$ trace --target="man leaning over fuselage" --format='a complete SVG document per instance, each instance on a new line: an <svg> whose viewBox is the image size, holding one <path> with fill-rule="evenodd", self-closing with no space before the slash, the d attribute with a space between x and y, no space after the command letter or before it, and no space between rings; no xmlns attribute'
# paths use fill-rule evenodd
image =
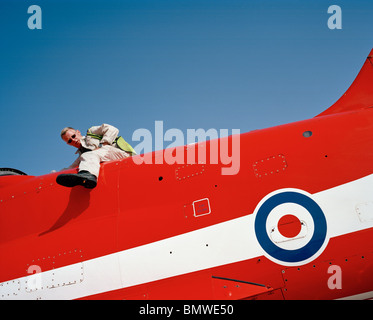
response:
<svg viewBox="0 0 373 320"><path fill-rule="evenodd" d="M66 187L73 187L77 185L81 185L87 188L95 188L99 177L100 163L113 160L117 160L131 156L133 149L127 144L129 146L127 151L121 150L117 143L119 130L113 126L107 124L103 124L100 126L94 126L89 129L86 136L82 136L80 131L70 127L64 128L61 132L61 137L67 144L77 148L78 157L67 169L74 168L78 166L79 170L77 174L61 174L57 176L56 181L59 184Z"/></svg>

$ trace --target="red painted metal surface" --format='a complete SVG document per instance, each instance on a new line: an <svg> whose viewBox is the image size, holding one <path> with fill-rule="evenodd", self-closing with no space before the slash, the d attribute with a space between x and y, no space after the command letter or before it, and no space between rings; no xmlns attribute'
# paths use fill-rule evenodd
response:
<svg viewBox="0 0 373 320"><path fill-rule="evenodd" d="M209 163L210 140L205 144L207 158L205 164L137 164L130 158L102 164L98 186L91 191L82 187L64 188L55 183L58 172L38 177L26 176L0 176L0 284L29 275L28 268L36 264L45 272L146 245L226 222L252 214L260 201L269 193L284 188L296 188L314 194L373 174L373 80L372 50L359 75L343 97L318 117L272 128L245 133L240 136L240 169L237 175L221 175L221 168L226 166L220 162L216 164ZM80 297L109 299L332 299L373 291L372 227L331 239L322 254L313 261L301 266L282 266L268 259L263 255L250 259L122 288ZM343 290L331 290L327 287L328 267L332 264L339 264L343 269ZM280 227L280 232L289 237L299 233L299 221L290 220L281 222L289 225ZM163 150L152 153L153 159L163 156ZM311 136L302 134L307 131L313 132Z"/></svg>
<svg viewBox="0 0 373 320"><path fill-rule="evenodd" d="M371 50L362 68L354 81L342 97L335 103L329 108L320 114L318 115L321 116L352 110L359 110L367 108L373 107L373 92L372 88L373 70L373 50Z"/></svg>

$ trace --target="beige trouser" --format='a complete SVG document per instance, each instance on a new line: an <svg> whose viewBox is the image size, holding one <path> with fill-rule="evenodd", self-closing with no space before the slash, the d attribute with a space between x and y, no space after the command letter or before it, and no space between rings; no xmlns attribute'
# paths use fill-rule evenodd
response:
<svg viewBox="0 0 373 320"><path fill-rule="evenodd" d="M85 170L96 176L98 178L99 175L100 165L101 162L116 160L129 157L130 155L124 151L118 148L111 146L107 145L93 151L88 151L82 154L80 157L79 171Z"/></svg>

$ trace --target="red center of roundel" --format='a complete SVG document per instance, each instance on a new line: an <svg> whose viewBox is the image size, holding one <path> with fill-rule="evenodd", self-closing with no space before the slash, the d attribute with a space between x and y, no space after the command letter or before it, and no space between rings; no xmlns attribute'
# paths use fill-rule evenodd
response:
<svg viewBox="0 0 373 320"><path fill-rule="evenodd" d="M301 223L299 219L295 216L290 214L284 216L279 220L278 225L278 229L282 236L289 238L292 238L296 236L300 233L301 229Z"/></svg>

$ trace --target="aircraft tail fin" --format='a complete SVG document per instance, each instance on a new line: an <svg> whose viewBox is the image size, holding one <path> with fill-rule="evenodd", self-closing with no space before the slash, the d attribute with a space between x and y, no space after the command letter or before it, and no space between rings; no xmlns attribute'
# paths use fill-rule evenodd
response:
<svg viewBox="0 0 373 320"><path fill-rule="evenodd" d="M373 106L373 49L372 49L361 69L357 76L351 85L343 95L334 104L324 111L316 116L321 116L338 113L368 108Z"/></svg>

